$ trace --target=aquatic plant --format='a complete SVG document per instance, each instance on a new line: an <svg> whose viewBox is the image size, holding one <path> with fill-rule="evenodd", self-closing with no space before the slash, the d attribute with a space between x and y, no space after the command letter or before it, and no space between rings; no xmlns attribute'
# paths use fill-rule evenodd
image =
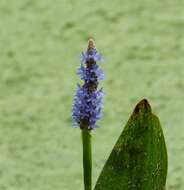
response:
<svg viewBox="0 0 184 190"><path fill-rule="evenodd" d="M153 114L149 103L145 98L136 105L136 106L124 129L113 149L103 168L95 186L95 190L165 190L167 171L167 151L164 137L161 125L157 116ZM102 59L95 46L94 40L90 39L88 43L88 47L86 52L82 53L81 58L81 65L77 72L77 73L84 82L82 85L78 84L77 90L75 95L72 115L74 125L80 128L82 132L83 154L83 165L84 187L85 190L92 190L92 164L91 141L91 131L99 127L96 123L102 116L103 90L98 88L99 81L104 79L104 75L97 62Z"/></svg>
<svg viewBox="0 0 184 190"><path fill-rule="evenodd" d="M91 174L92 170L91 149L91 136L90 131L94 129L100 127L96 123L102 116L102 111L103 93L102 89L98 89L99 81L104 79L104 75L97 62L102 60L101 56L98 52L95 46L95 43L93 39L89 39L87 51L81 54L81 65L77 72L77 73L84 82L82 86L78 84L77 92L74 99L73 112L72 117L73 115L73 121L74 125L79 127L82 131L83 153L83 158L84 178L84 182L85 190L91 190Z"/></svg>

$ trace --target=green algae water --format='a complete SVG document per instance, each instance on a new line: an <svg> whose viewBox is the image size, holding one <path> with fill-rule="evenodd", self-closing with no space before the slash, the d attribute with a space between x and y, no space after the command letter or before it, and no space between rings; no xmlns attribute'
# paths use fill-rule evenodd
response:
<svg viewBox="0 0 184 190"><path fill-rule="evenodd" d="M153 104L152 111L159 116L162 124L168 151L169 164L166 190L184 190L184 165L182 161L184 157L184 103L183 99L184 85L184 58L183 54L184 44L184 21L183 0L167 0L163 1L157 0L141 0L135 1L123 0L108 1L84 0L77 1L71 0L0 0L0 6L0 179L0 190L70 190L83 188L81 160L82 150L81 146L80 131L71 128L71 106L77 78L75 73L78 66L81 49L86 49L86 42L89 37L93 37L98 43L98 48L105 58L105 62L102 66L106 76L106 81L102 85L106 94L103 120L99 124L101 128L95 133L93 141L93 183L97 180L101 170L131 112L133 106L145 96Z"/></svg>

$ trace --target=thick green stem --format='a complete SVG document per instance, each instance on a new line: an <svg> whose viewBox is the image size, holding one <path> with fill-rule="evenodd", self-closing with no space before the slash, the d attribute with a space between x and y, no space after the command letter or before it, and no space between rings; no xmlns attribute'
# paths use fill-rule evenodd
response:
<svg viewBox="0 0 184 190"><path fill-rule="evenodd" d="M83 168L84 184L84 190L91 190L92 186L91 188L92 180L92 166L91 145L91 135L89 130L83 129L82 131L82 135L83 151Z"/></svg>

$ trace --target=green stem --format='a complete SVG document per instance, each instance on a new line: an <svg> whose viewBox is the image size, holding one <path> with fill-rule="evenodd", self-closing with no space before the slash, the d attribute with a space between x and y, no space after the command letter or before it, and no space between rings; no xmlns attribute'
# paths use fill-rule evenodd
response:
<svg viewBox="0 0 184 190"><path fill-rule="evenodd" d="M83 151L83 168L84 184L84 190L91 190L92 178L92 160L91 156L92 158L91 151L91 135L89 130L87 130L83 129L82 131L82 135Z"/></svg>

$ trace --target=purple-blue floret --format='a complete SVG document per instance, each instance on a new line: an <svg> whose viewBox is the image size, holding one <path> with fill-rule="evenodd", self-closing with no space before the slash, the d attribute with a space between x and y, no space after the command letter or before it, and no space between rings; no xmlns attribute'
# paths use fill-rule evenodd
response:
<svg viewBox="0 0 184 190"><path fill-rule="evenodd" d="M73 117L74 126L78 126L82 129L86 129L90 130L98 127L96 124L97 120L99 120L102 116L102 105L104 93L103 93L102 89L98 89L98 81L103 80L104 78L104 74L97 63L96 62L102 60L101 55L97 52L96 48L90 48L84 53L82 53L81 58L81 66L78 70L77 73L84 82L83 86L79 85L78 86L74 100L73 111L72 117Z"/></svg>
<svg viewBox="0 0 184 190"><path fill-rule="evenodd" d="M103 60L101 56L102 55L98 53L96 49L92 49L86 52L82 52L81 57L81 62L84 63L85 63L91 59L93 59L96 63L98 61L102 61Z"/></svg>
<svg viewBox="0 0 184 190"><path fill-rule="evenodd" d="M78 69L77 74L80 76L81 80L88 81L95 81L96 79L99 80L104 80L104 74L97 64L94 64L90 67L92 68L87 68L83 66L85 65L80 65L82 66Z"/></svg>
<svg viewBox="0 0 184 190"><path fill-rule="evenodd" d="M78 86L78 87L74 101L75 101L75 103L73 109L73 116L74 124L75 126L79 126L82 120L87 120L88 122L88 129L90 129L97 128L96 121L100 119L101 119L102 115L101 111L102 107L103 92L101 89L93 92L88 92L88 90L84 87Z"/></svg>

